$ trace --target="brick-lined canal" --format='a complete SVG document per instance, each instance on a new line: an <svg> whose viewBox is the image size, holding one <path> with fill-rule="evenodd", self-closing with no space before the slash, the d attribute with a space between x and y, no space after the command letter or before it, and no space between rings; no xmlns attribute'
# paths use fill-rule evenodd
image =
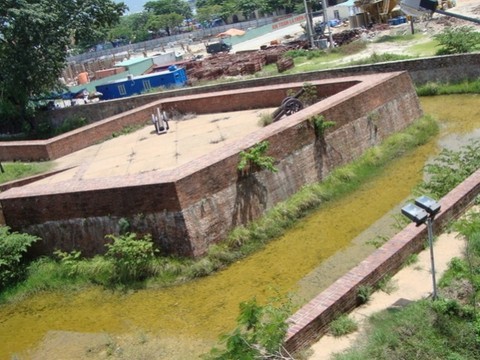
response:
<svg viewBox="0 0 480 360"><path fill-rule="evenodd" d="M271 243L263 250L214 275L179 286L156 290L140 290L125 294L115 293L98 288L67 294L60 292L41 294L14 304L0 306L0 358L9 358L16 354L21 354L44 341L39 354L54 359L60 354L71 354L73 358L96 358L104 358L105 351L82 348L79 333L110 333L115 344L127 343L124 354L130 349L138 348L145 352L155 351L155 358L176 359L191 359L213 346L219 334L234 328L239 302L255 297L261 301L278 293L283 294L298 291L301 283L301 294L313 294L321 290L318 281L303 281L323 262L343 250L341 264L333 263L316 277L322 277L320 284L328 284L341 274L345 269L359 261L374 249L371 245L356 245L359 251L348 251L354 239L404 200L422 177L422 168L426 160L438 151L437 143L453 145L464 141L464 137L480 128L480 96L476 95L421 98L424 112L436 116L442 123L442 133L440 137L388 165L383 173L347 197L329 204L297 225L284 236Z"/></svg>

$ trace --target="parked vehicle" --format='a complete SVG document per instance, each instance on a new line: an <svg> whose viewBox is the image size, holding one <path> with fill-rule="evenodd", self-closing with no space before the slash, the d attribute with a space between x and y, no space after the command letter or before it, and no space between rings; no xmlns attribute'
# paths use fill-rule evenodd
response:
<svg viewBox="0 0 480 360"><path fill-rule="evenodd" d="M216 42L210 43L206 45L206 49L207 53L212 54L218 53L221 52L228 52L231 50L232 46L222 41L220 41Z"/></svg>

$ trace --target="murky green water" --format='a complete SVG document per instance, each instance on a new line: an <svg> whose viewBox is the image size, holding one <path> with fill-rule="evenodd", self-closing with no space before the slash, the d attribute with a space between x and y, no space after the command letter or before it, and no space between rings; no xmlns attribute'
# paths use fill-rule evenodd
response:
<svg viewBox="0 0 480 360"><path fill-rule="evenodd" d="M281 238L271 243L263 250L215 275L180 286L159 290L144 290L127 294L114 293L97 288L76 294L50 293L42 294L13 305L5 305L0 308L0 358L3 359L37 345L50 330L58 330L95 333L104 332L115 334L143 332L166 338L201 340L211 343L222 333L230 330L235 324L239 303L255 296L261 301L274 295L277 290L281 294L296 291L300 281L324 260L349 247L354 238L407 197L413 186L421 180L423 166L426 160L438 151L436 139L388 166L383 175L368 183L352 195L330 204L303 221ZM443 122L443 137L447 143L462 142L465 134L474 134L476 129L480 129L480 96L461 96L423 98L421 102L426 113L434 114ZM170 353L169 359L183 358ZM354 256L344 262L359 260ZM333 277L328 273L324 273L325 278ZM311 293L321 289L312 288ZM191 352L189 358L195 358Z"/></svg>

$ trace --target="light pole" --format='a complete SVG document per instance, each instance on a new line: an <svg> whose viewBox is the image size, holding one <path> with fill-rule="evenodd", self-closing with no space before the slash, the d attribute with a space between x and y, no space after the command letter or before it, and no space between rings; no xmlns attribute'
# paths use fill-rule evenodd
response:
<svg viewBox="0 0 480 360"><path fill-rule="evenodd" d="M401 209L402 214L406 216L418 226L422 224L427 223L428 238L429 242L431 264L431 268L433 287L433 291L432 298L433 300L437 299L437 293L435 267L433 247L433 220L440 210L440 205L434 200L424 195L414 200L416 204L409 203Z"/></svg>

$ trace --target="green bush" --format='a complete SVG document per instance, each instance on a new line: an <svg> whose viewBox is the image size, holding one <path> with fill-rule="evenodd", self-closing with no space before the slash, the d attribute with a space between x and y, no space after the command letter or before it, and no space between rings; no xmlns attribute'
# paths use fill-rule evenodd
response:
<svg viewBox="0 0 480 360"><path fill-rule="evenodd" d="M345 314L344 314L339 317L333 321L331 323L329 327L329 331L334 337L338 337L349 334L357 330L358 326L356 322Z"/></svg>
<svg viewBox="0 0 480 360"><path fill-rule="evenodd" d="M115 270L115 280L121 283L126 283L145 279L148 275L148 268L149 262L155 258L155 253L158 251L154 249L152 240L150 235L146 235L141 239L137 239L136 233L128 233L120 236L110 235L106 236L114 241L110 244L106 244L107 250L105 256L113 262Z"/></svg>
<svg viewBox="0 0 480 360"><path fill-rule="evenodd" d="M373 292L373 288L371 286L365 285L360 285L358 289L357 298L360 304L366 304L370 299Z"/></svg>
<svg viewBox="0 0 480 360"><path fill-rule="evenodd" d="M419 193L428 194L435 198L440 198L446 195L448 192L459 184L479 168L480 168L480 141L472 141L457 151L447 149L443 149L440 154L436 157L434 161L425 166L425 170L428 180L422 183L414 192Z"/></svg>
<svg viewBox="0 0 480 360"><path fill-rule="evenodd" d="M454 28L449 27L445 28L441 33L435 35L434 37L439 43L440 49L436 53L436 55L441 55L465 53L473 52L479 50L480 50L480 33L470 26L464 26L460 27Z"/></svg>
<svg viewBox="0 0 480 360"><path fill-rule="evenodd" d="M276 304L272 302L264 306L259 305L255 299L240 303L240 314L237 319L237 327L231 334L221 336L221 341L224 345L221 349L214 347L209 354L204 355L202 359L213 360L235 360L240 359L244 360L265 359L291 359L286 356L282 345L288 328L287 319L291 311L291 304L287 302L283 304Z"/></svg>
<svg viewBox="0 0 480 360"><path fill-rule="evenodd" d="M333 121L327 121L323 115L316 115L309 119L313 124L317 135L317 136L321 137L324 135L326 128L327 130L329 127L333 127L337 124Z"/></svg>
<svg viewBox="0 0 480 360"><path fill-rule="evenodd" d="M32 235L15 232L10 232L10 228L6 226L0 226L0 289L13 284L22 278L25 273L25 265L24 256L31 245L40 239Z"/></svg>
<svg viewBox="0 0 480 360"><path fill-rule="evenodd" d="M264 141L254 145L251 149L244 151L240 151L240 159L239 163L237 167L239 171L247 171L245 172L253 171L258 168L268 170L272 172L277 172L278 170L274 165L275 159L272 157L264 155L267 151L269 146L269 141Z"/></svg>

